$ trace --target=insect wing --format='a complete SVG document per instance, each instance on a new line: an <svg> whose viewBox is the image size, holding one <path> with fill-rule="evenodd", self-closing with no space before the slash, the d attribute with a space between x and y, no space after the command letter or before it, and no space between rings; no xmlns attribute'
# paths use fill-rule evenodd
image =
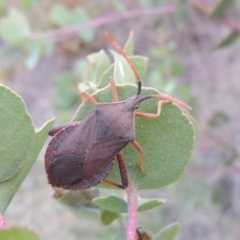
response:
<svg viewBox="0 0 240 240"><path fill-rule="evenodd" d="M69 155L64 154L56 156L50 166L48 170L48 174L49 182L54 186L59 187L66 188L75 184L82 180L83 172L83 165L86 154L86 152L83 152L78 155Z"/></svg>
<svg viewBox="0 0 240 240"><path fill-rule="evenodd" d="M83 166L86 155L86 151L88 143L85 139L81 137L82 128L86 127L86 120L84 124L80 123L76 124L74 123L71 125L58 132L55 136L50 142L45 155L45 168L48 175L49 183L54 186L59 187L66 188L82 180L83 174Z"/></svg>

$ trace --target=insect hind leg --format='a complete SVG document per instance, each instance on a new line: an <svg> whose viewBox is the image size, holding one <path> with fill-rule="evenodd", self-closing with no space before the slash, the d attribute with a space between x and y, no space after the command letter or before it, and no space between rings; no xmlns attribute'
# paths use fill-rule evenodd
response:
<svg viewBox="0 0 240 240"><path fill-rule="evenodd" d="M59 132L60 131L70 126L72 126L80 123L82 121L74 121L76 122L72 122L58 126L51 128L48 132L49 136L53 136Z"/></svg>
<svg viewBox="0 0 240 240"><path fill-rule="evenodd" d="M127 172L125 164L122 153L121 152L117 154L117 157L119 168L122 184L120 184L108 179L105 179L103 180L104 182L114 186L120 188L124 189L128 187L128 179Z"/></svg>
<svg viewBox="0 0 240 240"><path fill-rule="evenodd" d="M154 119L160 116L161 112L161 108L162 108L163 101L160 101L159 100L158 105L157 113L153 113L137 112L136 111L135 116L139 117L148 118Z"/></svg>
<svg viewBox="0 0 240 240"><path fill-rule="evenodd" d="M141 171L145 176L147 173L143 166L143 162L144 154L143 148L141 146L137 141L132 141L134 142L131 142L134 147L135 147L137 151L139 151L140 154L138 162L138 165Z"/></svg>
<svg viewBox="0 0 240 240"><path fill-rule="evenodd" d="M187 104L179 100L168 95L163 93L158 93L160 94L153 95L150 97L157 99L162 99L166 101L173 102L179 105L179 106L188 110L192 110L192 108Z"/></svg>

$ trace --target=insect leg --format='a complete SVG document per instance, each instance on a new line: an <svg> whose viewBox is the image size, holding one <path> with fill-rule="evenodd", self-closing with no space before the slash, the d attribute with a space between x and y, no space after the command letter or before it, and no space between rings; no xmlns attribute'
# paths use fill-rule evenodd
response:
<svg viewBox="0 0 240 240"><path fill-rule="evenodd" d="M117 158L120 172L121 179L123 188L127 188L128 186L128 179L127 172L123 156L121 152L117 154Z"/></svg>
<svg viewBox="0 0 240 240"><path fill-rule="evenodd" d="M180 106L188 110L192 110L192 108L188 105L185 103L181 101L166 94L160 93L156 95L152 95L151 97L153 98L162 99L176 103Z"/></svg>
<svg viewBox="0 0 240 240"><path fill-rule="evenodd" d="M120 188L124 189L128 187L128 179L126 167L124 161L122 154L123 153L118 153L117 156L118 163L119 167L120 173L122 184L120 184L108 179L104 179L103 181L107 183L117 187Z"/></svg>
<svg viewBox="0 0 240 240"><path fill-rule="evenodd" d="M157 113L153 113L137 112L136 111L135 116L139 117L150 118L154 119L160 116L161 112L161 108L162 108L163 101L159 101L158 104L158 106Z"/></svg>
<svg viewBox="0 0 240 240"><path fill-rule="evenodd" d="M83 92L82 94L83 98L83 100L86 99L91 103L94 105L98 104L97 103L97 102L94 97L87 92Z"/></svg>
<svg viewBox="0 0 240 240"><path fill-rule="evenodd" d="M114 78L112 76L110 79L110 84L113 96L115 102L118 102L119 101L118 94Z"/></svg>
<svg viewBox="0 0 240 240"><path fill-rule="evenodd" d="M71 126L75 125L80 123L80 121L74 121L76 122L72 122L58 126L51 128L48 132L49 135L52 136L53 136L57 133L63 129L68 127Z"/></svg>
<svg viewBox="0 0 240 240"><path fill-rule="evenodd" d="M138 161L138 165L143 174L147 174L147 173L144 168L143 166L143 162L144 152L141 146L138 142L134 140L135 141L131 142L134 147L140 152L139 160Z"/></svg>

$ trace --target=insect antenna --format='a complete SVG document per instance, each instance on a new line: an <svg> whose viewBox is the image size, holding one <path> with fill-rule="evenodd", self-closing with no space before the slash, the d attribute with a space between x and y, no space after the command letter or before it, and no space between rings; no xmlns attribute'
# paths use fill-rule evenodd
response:
<svg viewBox="0 0 240 240"><path fill-rule="evenodd" d="M138 87L137 94L139 96L141 92L141 82L140 77L136 69L133 64L124 51L119 45L112 35L110 33L106 32L105 33L105 34L109 40L117 49L122 55L126 60L130 66L134 73L136 77L138 83Z"/></svg>

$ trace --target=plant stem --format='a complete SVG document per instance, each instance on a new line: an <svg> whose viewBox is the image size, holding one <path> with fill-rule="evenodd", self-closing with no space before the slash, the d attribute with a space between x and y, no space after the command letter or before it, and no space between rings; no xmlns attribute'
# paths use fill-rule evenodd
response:
<svg viewBox="0 0 240 240"><path fill-rule="evenodd" d="M0 213L0 228L6 227L10 225L4 218Z"/></svg>
<svg viewBox="0 0 240 240"><path fill-rule="evenodd" d="M128 226L126 236L127 234L127 240L135 240L136 231L137 213L138 200L137 191L134 187L131 181L129 180L127 191L128 209L128 218L129 216L128 222Z"/></svg>
<svg viewBox="0 0 240 240"><path fill-rule="evenodd" d="M161 14L169 14L173 13L177 10L176 9L174 5L165 5L167 6L162 6L154 8L144 9L135 9L121 13L112 13L103 15L103 16L84 23L79 24L65 27L61 27L57 29L41 33L35 33L28 37L31 39L48 38L52 38L56 41L58 41L75 35L81 30L91 27L98 27L102 25L111 24L114 22L120 21L126 19L148 15Z"/></svg>

